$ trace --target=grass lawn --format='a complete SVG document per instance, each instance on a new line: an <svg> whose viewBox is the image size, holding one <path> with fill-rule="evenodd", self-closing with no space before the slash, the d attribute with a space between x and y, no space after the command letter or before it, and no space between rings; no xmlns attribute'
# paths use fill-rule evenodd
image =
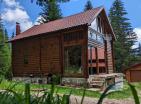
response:
<svg viewBox="0 0 141 104"><path fill-rule="evenodd" d="M0 90L7 89L11 89L17 92L22 93L23 93L24 89L24 83L18 82L16 82L8 81L5 80L1 82L0 86ZM72 90L72 94L75 95L82 96L83 94L84 89L82 88L75 88L69 87L59 86L55 86L55 89L56 93L63 94L69 94ZM131 98L132 96L131 92L129 87L125 84L124 87L125 88L121 91L111 92L113 93L109 94L108 98L111 99L118 99ZM100 97L101 93L97 91L92 91L86 90L85 96L89 97L98 98ZM51 87L51 85L43 84L44 85L35 84L31 84L31 92L34 89L42 89L40 88L50 89ZM141 83L136 83L132 84L136 86L134 87L139 91L141 91Z"/></svg>

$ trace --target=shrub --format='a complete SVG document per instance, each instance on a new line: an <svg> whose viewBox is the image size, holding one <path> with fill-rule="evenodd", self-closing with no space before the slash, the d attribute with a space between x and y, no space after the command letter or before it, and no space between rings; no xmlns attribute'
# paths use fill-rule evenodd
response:
<svg viewBox="0 0 141 104"><path fill-rule="evenodd" d="M52 76L53 82L53 84L57 85L61 83L61 75L57 74L59 75L54 75Z"/></svg>

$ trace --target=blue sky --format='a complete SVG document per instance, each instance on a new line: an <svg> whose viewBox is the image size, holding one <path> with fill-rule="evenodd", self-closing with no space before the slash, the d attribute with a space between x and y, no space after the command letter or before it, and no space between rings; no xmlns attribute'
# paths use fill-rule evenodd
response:
<svg viewBox="0 0 141 104"><path fill-rule="evenodd" d="M2 12L2 16L4 21L4 24L8 31L9 35L16 30L15 29L15 23L16 21L21 23L22 32L34 25L36 20L39 18L39 14L41 10L41 9L37 4L36 6L35 0L32 0L35 2L31 3L30 0L2 0L4 1L0 9L1 9L0 12ZM141 41L141 13L140 15L141 7L141 0L122 0L124 3L125 9L126 9L128 13L127 17L129 18L132 25L134 29L134 30L138 35L138 40ZM85 4L87 0L70 0L70 2L60 4L60 5L62 12L63 16L67 16L78 13L83 11L84 7ZM103 6L104 6L107 12L108 15L109 11L109 10L112 5L112 3L115 1L113 0L91 0L93 4L94 7Z"/></svg>

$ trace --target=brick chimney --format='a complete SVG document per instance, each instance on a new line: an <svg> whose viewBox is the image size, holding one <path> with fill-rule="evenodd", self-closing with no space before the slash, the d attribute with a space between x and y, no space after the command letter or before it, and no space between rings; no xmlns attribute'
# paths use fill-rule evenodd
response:
<svg viewBox="0 0 141 104"><path fill-rule="evenodd" d="M19 35L21 33L20 24L21 23L16 22L16 35Z"/></svg>

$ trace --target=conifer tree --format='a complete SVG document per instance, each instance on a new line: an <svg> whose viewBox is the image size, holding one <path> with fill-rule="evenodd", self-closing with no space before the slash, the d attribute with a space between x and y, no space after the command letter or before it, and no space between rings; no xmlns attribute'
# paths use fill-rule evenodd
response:
<svg viewBox="0 0 141 104"><path fill-rule="evenodd" d="M15 35L15 33L13 32L11 37L12 39Z"/></svg>
<svg viewBox="0 0 141 104"><path fill-rule="evenodd" d="M48 3L54 1L58 3L62 3L70 1L71 0L37 0L36 3L41 6L45 3ZM32 0L31 0L32 2L34 1Z"/></svg>
<svg viewBox="0 0 141 104"><path fill-rule="evenodd" d="M84 10L85 11L89 10L93 8L92 4L90 0L88 0L86 3Z"/></svg>
<svg viewBox="0 0 141 104"><path fill-rule="evenodd" d="M139 43L138 50L138 55L141 56L141 43Z"/></svg>
<svg viewBox="0 0 141 104"><path fill-rule="evenodd" d="M136 42L136 35L133 31L133 28L132 28L128 18L126 18L127 13L124 7L124 5L122 1L120 0L115 0L111 8L110 7L110 11L109 15L110 21L112 26L117 39L115 43L114 44L115 58L116 66L115 64L117 72L120 72L131 64L132 62L133 57L134 57L132 53L132 45L133 47L135 40Z"/></svg>
<svg viewBox="0 0 141 104"><path fill-rule="evenodd" d="M6 74L10 72L9 71L11 64L10 66L11 62L11 58L9 44L7 42L8 38L8 34L5 34L4 29L1 18L0 20L0 78L8 77L6 76L9 74Z"/></svg>
<svg viewBox="0 0 141 104"><path fill-rule="evenodd" d="M5 37L4 35L5 41L6 41L10 40L9 39L7 30L5 29L4 33Z"/></svg>
<svg viewBox="0 0 141 104"><path fill-rule="evenodd" d="M61 11L57 2L55 1L57 0L52 0L52 2L44 2L42 5L42 12L39 14L41 15L41 19L38 21L41 23L46 23L50 21L57 20L55 19L60 19L62 16Z"/></svg>

